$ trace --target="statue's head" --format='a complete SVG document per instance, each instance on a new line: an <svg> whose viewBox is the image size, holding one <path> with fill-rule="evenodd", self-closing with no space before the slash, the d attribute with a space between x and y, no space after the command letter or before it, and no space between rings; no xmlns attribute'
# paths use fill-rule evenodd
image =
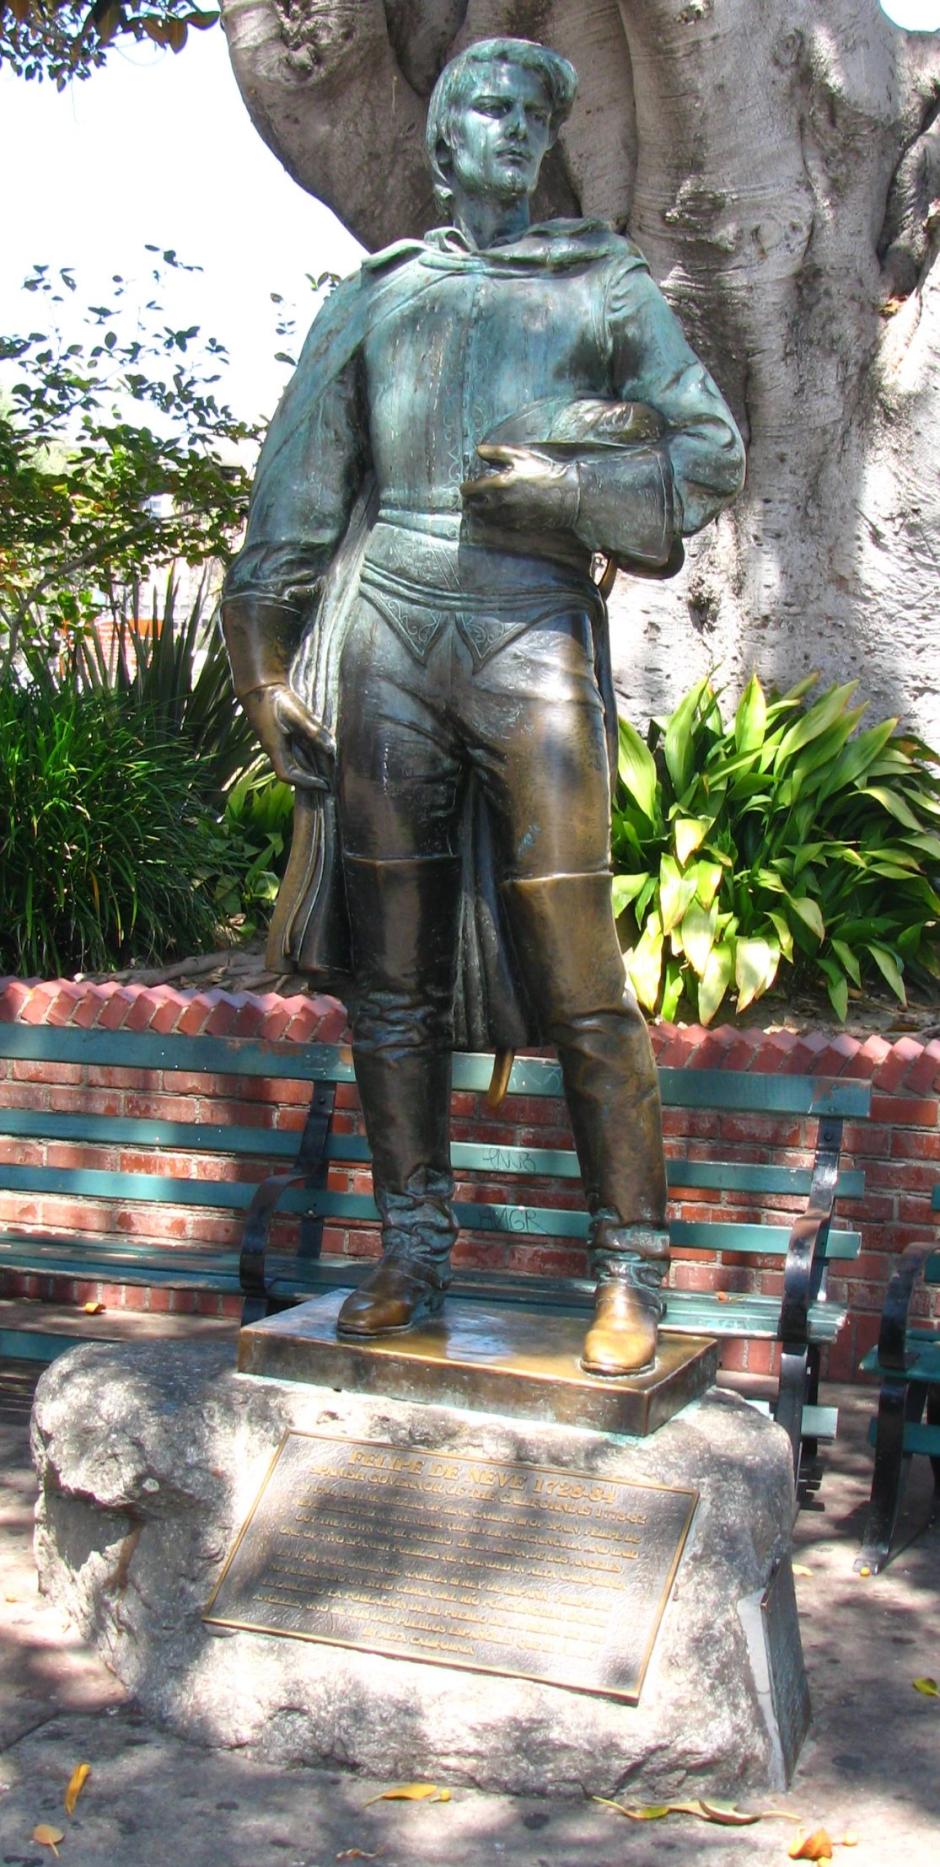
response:
<svg viewBox="0 0 940 1867"><path fill-rule="evenodd" d="M434 180L436 203L446 219L451 217L455 194L480 195L507 202L533 194L543 158L571 110L577 84L576 72L567 60L537 43L515 38L496 38L473 43L444 68L431 96L427 126L427 150Z"/></svg>

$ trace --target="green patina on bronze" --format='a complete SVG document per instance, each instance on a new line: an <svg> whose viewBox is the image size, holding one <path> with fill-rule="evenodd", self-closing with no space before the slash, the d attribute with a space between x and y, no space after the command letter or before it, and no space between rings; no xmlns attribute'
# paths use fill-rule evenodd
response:
<svg viewBox="0 0 940 1867"><path fill-rule="evenodd" d="M609 890L609 782L615 719L604 601L590 574L595 553L639 575L668 575L681 561L681 538L699 530L740 488L742 442L719 391L690 348L633 243L594 221L528 223L539 166L574 98L576 75L564 59L526 41L492 40L473 46L445 69L430 104L427 147L446 225L376 255L335 292L316 321L261 454L245 545L227 580L224 622L238 694L276 768L298 791L293 853L271 932L272 961L332 985L347 999L385 1247L383 1267L345 1307L340 1326L352 1335L403 1326L441 1306L454 1231L447 1115L453 1043L510 1050L529 1040L557 1046L589 1210L601 1308L585 1356L597 1372L635 1366L653 1354L667 1244L659 1103L648 1033L624 979Z"/></svg>

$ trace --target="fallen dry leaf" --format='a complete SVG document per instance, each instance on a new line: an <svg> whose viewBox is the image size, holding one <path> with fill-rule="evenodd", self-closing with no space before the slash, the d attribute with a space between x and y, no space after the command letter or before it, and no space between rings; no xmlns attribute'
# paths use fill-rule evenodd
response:
<svg viewBox="0 0 940 1867"><path fill-rule="evenodd" d="M87 1763L81 1763L73 1770L65 1793L64 1804L66 1812L70 1817L74 1812L75 1807L87 1780L91 1773L91 1766Z"/></svg>
<svg viewBox="0 0 940 1867"><path fill-rule="evenodd" d="M807 1577L811 1576L813 1572L811 1568L806 1565L795 1563L792 1566L792 1572L794 1576L800 1576Z"/></svg>
<svg viewBox="0 0 940 1867"><path fill-rule="evenodd" d="M45 1823L39 1823L33 1830L31 1839L38 1844L49 1847L56 1856L58 1856L58 1843L64 1840L64 1831Z"/></svg>
<svg viewBox="0 0 940 1867"><path fill-rule="evenodd" d="M789 1849L789 1854L792 1859L814 1861L827 1861L832 1859L834 1843L825 1828L819 1827L806 1837L796 1839Z"/></svg>
<svg viewBox="0 0 940 1867"><path fill-rule="evenodd" d="M914 1679L912 1683L915 1690L928 1697L940 1697L940 1687L935 1679L931 1677L920 1677Z"/></svg>
<svg viewBox="0 0 940 1867"><path fill-rule="evenodd" d="M663 1819L673 1814L688 1814L712 1824L733 1827L752 1825L766 1819L799 1819L789 1811L773 1809L755 1812L744 1811L729 1803L711 1800L684 1801L666 1804L629 1806L606 1798L592 1797L594 1801L611 1808L628 1819L635 1821L651 1821Z"/></svg>
<svg viewBox="0 0 940 1867"><path fill-rule="evenodd" d="M96 1315L104 1312L105 1306L101 1301L87 1301L82 1306L83 1312L89 1315Z"/></svg>
<svg viewBox="0 0 940 1867"><path fill-rule="evenodd" d="M446 1803L452 1798L449 1788L441 1788L435 1784L417 1782L391 1788L369 1799L364 1806L368 1807L372 1804L385 1800L392 1801L424 1801L433 1800Z"/></svg>

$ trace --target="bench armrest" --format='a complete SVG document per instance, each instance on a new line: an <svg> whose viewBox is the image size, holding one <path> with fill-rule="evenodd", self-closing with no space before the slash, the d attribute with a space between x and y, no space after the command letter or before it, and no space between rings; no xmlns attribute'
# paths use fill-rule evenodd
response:
<svg viewBox="0 0 940 1867"><path fill-rule="evenodd" d="M784 1288L777 1336L783 1343L807 1344L809 1309L822 1281L825 1262L823 1251L829 1233L838 1179L843 1123L841 1118L823 1117L819 1120L812 1180L805 1210L797 1217L791 1229L784 1272Z"/></svg>
<svg viewBox="0 0 940 1867"><path fill-rule="evenodd" d="M878 1345L878 1358L883 1372L892 1371L903 1374L907 1365L906 1340L910 1307L916 1286L927 1261L936 1251L936 1244L927 1242L909 1244L901 1255L890 1278L884 1301Z"/></svg>

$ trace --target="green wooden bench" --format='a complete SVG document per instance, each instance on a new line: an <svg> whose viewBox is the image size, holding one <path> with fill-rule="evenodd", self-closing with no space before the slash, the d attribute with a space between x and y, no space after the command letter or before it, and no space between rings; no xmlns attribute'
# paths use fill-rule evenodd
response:
<svg viewBox="0 0 940 1867"><path fill-rule="evenodd" d="M890 1280L884 1304L878 1344L861 1360L861 1372L880 1376L881 1383L876 1417L870 1423L869 1438L875 1449L871 1496L862 1547L854 1567L877 1573L888 1559L911 1457L918 1453L930 1457L934 1480L934 1511L940 1508L940 1323L919 1325L910 1323L910 1306L918 1286L940 1286L940 1250L935 1245L915 1243L904 1250ZM932 1210L940 1213L940 1183L932 1192Z"/></svg>
<svg viewBox="0 0 940 1867"><path fill-rule="evenodd" d="M0 1110L0 1135L38 1142L64 1140L110 1149L145 1148L154 1171L129 1173L104 1167L23 1163L0 1166L0 1185L29 1197L55 1193L120 1209L141 1202L245 1212L242 1251L124 1236L22 1228L0 1231L0 1269L106 1282L243 1294L246 1320L283 1307L326 1287L352 1287L368 1270L367 1260L322 1255L323 1223L358 1226L377 1218L371 1196L328 1184L341 1167L360 1172L369 1155L364 1138L331 1127L336 1085L353 1080L349 1052L342 1047L90 1030L0 1023L0 1055L31 1061L309 1080L314 1089L303 1135L272 1129L18 1109ZM812 1119L816 1125L813 1163L805 1168L767 1160L669 1159L672 1196L681 1188L696 1216L674 1218L669 1227L674 1249L721 1256L734 1281L764 1258L783 1268L783 1290L669 1291L668 1329L779 1342L782 1362L774 1409L799 1459L800 1445L833 1433L834 1412L817 1406L819 1349L836 1338L846 1312L826 1295L827 1271L859 1254L859 1233L830 1228L834 1200L863 1194L863 1174L839 1167L843 1121L867 1115L870 1091L864 1083L745 1072L661 1069L664 1109ZM551 1191L579 1178L571 1150L455 1141L452 1154L459 1181L476 1172L492 1183L523 1182L519 1201L457 1199L462 1227L490 1238L584 1242L587 1213L550 1204ZM473 1296L587 1311L593 1290L586 1277L546 1277L461 1268L453 1284L453 1301ZM219 1153L250 1165L256 1183L161 1173L161 1155L184 1149L197 1160ZM559 1097L562 1087L557 1063L517 1057L508 1096ZM53 1355L83 1334L78 1313L72 1335L0 1327L0 1346L9 1354ZM803 1201L798 1213L782 1210L775 1219L726 1220L715 1200L723 1192L740 1199L785 1196ZM467 1053L454 1058L454 1089L484 1093L490 1081L491 1058ZM271 1221L285 1210L299 1215L297 1251L268 1250Z"/></svg>

